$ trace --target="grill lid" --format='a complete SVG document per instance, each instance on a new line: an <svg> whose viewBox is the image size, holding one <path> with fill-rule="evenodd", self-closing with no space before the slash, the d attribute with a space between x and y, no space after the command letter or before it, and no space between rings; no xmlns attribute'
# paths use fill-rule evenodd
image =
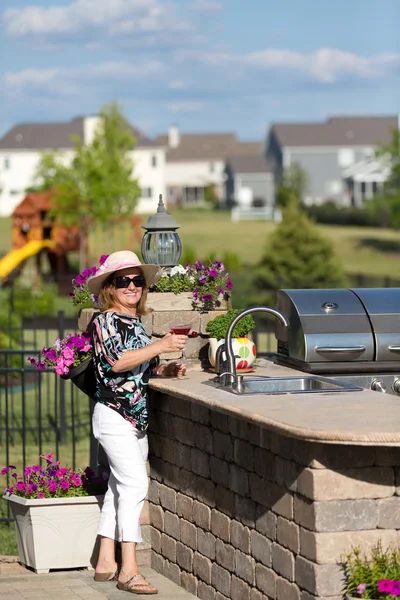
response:
<svg viewBox="0 0 400 600"><path fill-rule="evenodd" d="M352 288L351 290L361 301L369 317L374 338L375 348L375 361L400 361L400 288Z"/></svg>
<svg viewBox="0 0 400 600"><path fill-rule="evenodd" d="M308 289L306 290L278 290L276 307L288 317L290 325L286 330L277 322L276 329L276 336L278 340L278 352L293 359L308 362L341 362L374 361L375 343L370 321L365 308L358 295L349 289Z"/></svg>

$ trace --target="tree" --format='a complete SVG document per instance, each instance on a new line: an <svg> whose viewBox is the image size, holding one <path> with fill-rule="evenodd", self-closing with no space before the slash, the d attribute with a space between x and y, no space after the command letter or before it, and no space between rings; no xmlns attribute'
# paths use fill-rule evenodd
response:
<svg viewBox="0 0 400 600"><path fill-rule="evenodd" d="M206 204L213 208L217 208L219 203L219 198L214 184L208 184L204 189L204 200Z"/></svg>
<svg viewBox="0 0 400 600"><path fill-rule="evenodd" d="M133 148L135 141L117 104L112 103L101 108L99 123L95 131L92 142L86 146L79 136L73 138L75 154L69 165L63 154L56 151L43 154L35 172L36 189L55 189L54 206L51 212L57 221L67 225L78 223L81 231L81 267L87 267L89 263L88 234L90 223L106 223L111 217L131 215L141 194L137 180L132 178L133 164L128 154Z"/></svg>
<svg viewBox="0 0 400 600"><path fill-rule="evenodd" d="M400 130L395 129L392 133L392 138L390 143L379 147L376 154L381 160L383 167L387 169L389 174L383 188L382 194L369 201L367 205L368 211L377 219L383 214L387 214L389 225L395 229L400 229Z"/></svg>
<svg viewBox="0 0 400 600"><path fill-rule="evenodd" d="M296 288L300 289L321 288L337 288L345 285L345 276L341 265L335 255L331 242L321 234L316 226L300 208L296 203L291 203L283 212L283 219L274 232L268 238L262 258L256 269L253 285L256 291L251 300L263 304L270 304L274 302L276 289L284 288Z"/></svg>
<svg viewBox="0 0 400 600"><path fill-rule="evenodd" d="M282 209L294 202L301 204L305 194L307 192L309 185L309 176L299 163L295 162L284 170L283 177L278 187L277 194L277 203Z"/></svg>

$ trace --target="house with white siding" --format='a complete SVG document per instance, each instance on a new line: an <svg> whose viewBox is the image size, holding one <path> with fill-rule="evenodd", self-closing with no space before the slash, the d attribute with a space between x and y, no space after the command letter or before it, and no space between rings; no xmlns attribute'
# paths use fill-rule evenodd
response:
<svg viewBox="0 0 400 600"><path fill-rule="evenodd" d="M267 138L265 151L267 160L277 183L281 180L284 169L295 163L299 164L309 176L309 186L303 199L305 204L321 204L327 201L333 201L342 206L363 206L364 202L379 192L387 176L387 172L379 162L375 160L375 150L379 145L390 143L393 130L399 128L399 116L363 116L361 117L333 117L323 123L276 123L271 126Z"/></svg>
<svg viewBox="0 0 400 600"><path fill-rule="evenodd" d="M25 190L33 184L34 174L42 153L53 150L61 151L67 164L72 160L74 152L73 136L80 136L84 143L88 144L92 141L95 129L99 121L98 115L88 117L78 117L66 122L19 123L14 126L0 139L0 216L9 216L25 195ZM161 192L165 198L165 149L163 145L148 138L133 126L129 126L136 143L130 154L134 165L132 176L138 179L142 192L136 209L136 213L149 214L156 212L158 201L158 197Z"/></svg>
<svg viewBox="0 0 400 600"><path fill-rule="evenodd" d="M262 155L262 142L242 141L238 140L235 133L203 133L191 134L181 133L177 126L172 126L167 134L158 136L155 141L166 148L166 180L168 205L174 204L182 206L200 206L204 204L204 196L205 188L212 185L220 202L225 203L226 162L228 157L242 155Z"/></svg>

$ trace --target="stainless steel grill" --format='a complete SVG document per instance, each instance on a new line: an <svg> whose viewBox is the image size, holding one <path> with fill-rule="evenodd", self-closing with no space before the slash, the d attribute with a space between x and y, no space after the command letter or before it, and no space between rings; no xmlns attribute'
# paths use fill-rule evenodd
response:
<svg viewBox="0 0 400 600"><path fill-rule="evenodd" d="M278 342L277 362L310 373L323 374L368 388L400 394L400 288L350 288L348 289L278 290L276 308L285 314L291 323L287 329L276 323L276 335Z"/></svg>

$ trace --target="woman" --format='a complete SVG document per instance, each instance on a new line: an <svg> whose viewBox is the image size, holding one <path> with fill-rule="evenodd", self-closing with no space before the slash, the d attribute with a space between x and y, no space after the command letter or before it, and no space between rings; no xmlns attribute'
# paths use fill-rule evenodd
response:
<svg viewBox="0 0 400 600"><path fill-rule="evenodd" d="M98 303L101 313L94 319L92 333L97 385L93 418L93 433L107 455L110 467L108 490L105 496L98 529L101 539L95 581L107 581L118 578L117 588L137 594L156 594L158 590L147 582L139 572L136 556L136 544L142 540L139 519L148 488L146 465L148 453L148 444L146 431L148 422L147 395L147 383L151 373L164 376L185 374L185 366L176 362L155 366L158 354L182 351L188 336L168 334L153 344L144 329L140 318L145 312L145 303L149 286L157 281L160 275L159 266L142 264L135 253L121 250L110 255L96 273L88 281L89 291L98 297ZM118 573L115 558L115 540L121 541L122 563Z"/></svg>

